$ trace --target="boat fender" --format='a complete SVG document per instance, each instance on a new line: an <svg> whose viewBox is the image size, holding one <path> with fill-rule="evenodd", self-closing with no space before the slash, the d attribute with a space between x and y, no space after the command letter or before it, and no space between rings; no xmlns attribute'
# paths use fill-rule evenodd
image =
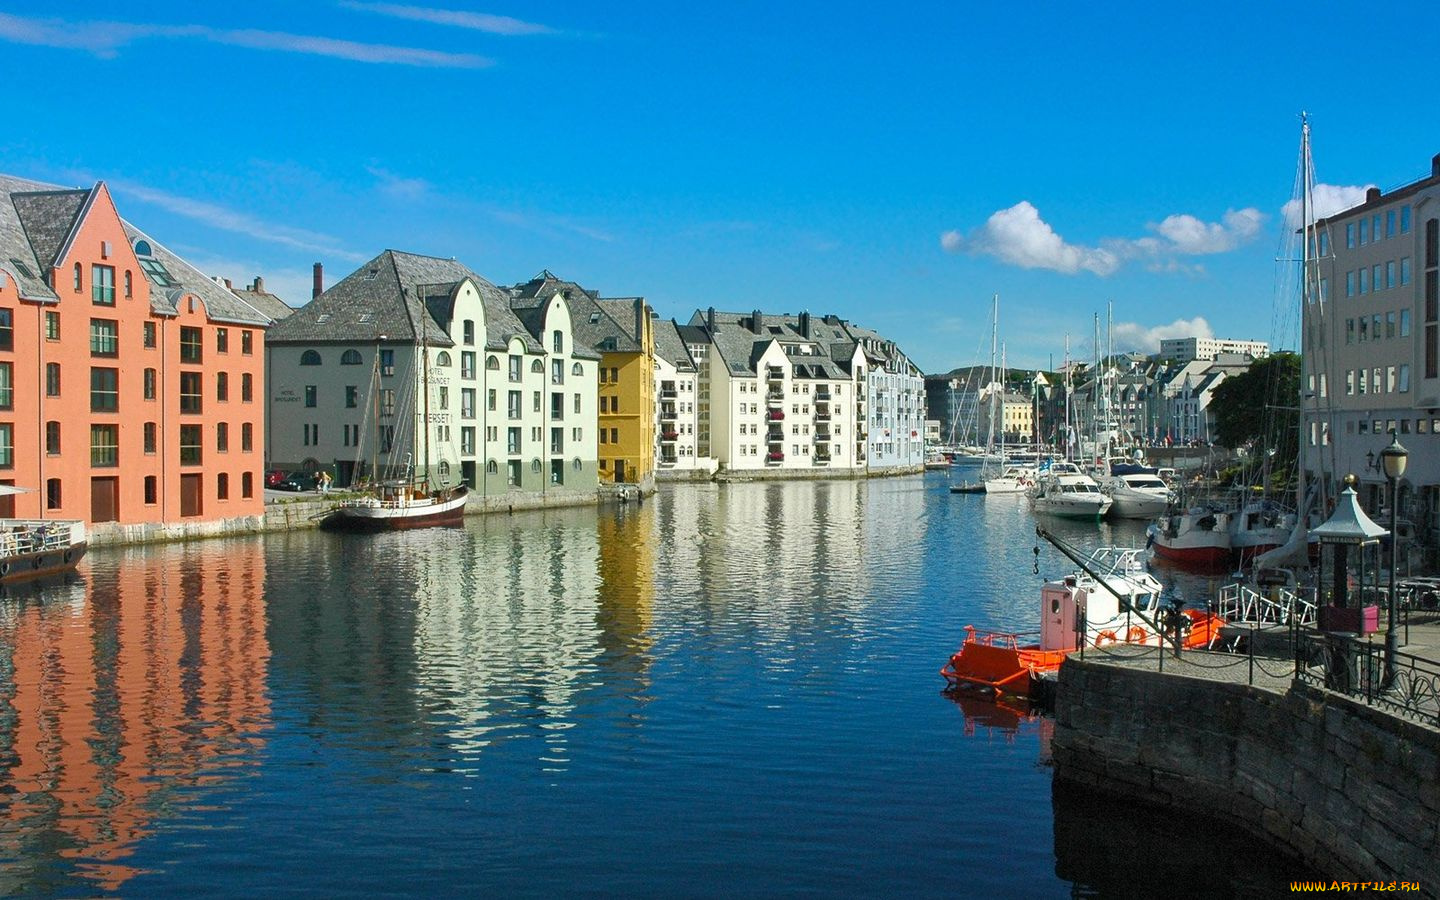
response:
<svg viewBox="0 0 1440 900"><path fill-rule="evenodd" d="M1108 630L1099 633L1096 637L1093 645L1098 648L1117 643L1117 637L1114 631Z"/></svg>
<svg viewBox="0 0 1440 900"><path fill-rule="evenodd" d="M73 550L67 549L64 553L64 562L68 564L72 561L73 555Z"/></svg>
<svg viewBox="0 0 1440 900"><path fill-rule="evenodd" d="M3 563L0 563L0 576L4 576L9 574L10 570L10 565L7 561Z"/></svg>
<svg viewBox="0 0 1440 900"><path fill-rule="evenodd" d="M1148 633L1144 628L1137 626L1133 626L1128 630L1126 639L1127 643L1146 644L1148 637Z"/></svg>
<svg viewBox="0 0 1440 900"><path fill-rule="evenodd" d="M38 570L41 566L41 557L37 555L32 560L32 569Z"/></svg>

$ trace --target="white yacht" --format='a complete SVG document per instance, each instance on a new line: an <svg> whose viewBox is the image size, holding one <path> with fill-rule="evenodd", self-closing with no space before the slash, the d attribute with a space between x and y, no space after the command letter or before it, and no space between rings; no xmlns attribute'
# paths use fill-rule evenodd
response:
<svg viewBox="0 0 1440 900"><path fill-rule="evenodd" d="M1066 461L1055 461L1045 470L1040 472L1038 481L1027 492L1036 513L1072 518L1099 519L1109 510L1112 504L1111 498L1102 492L1097 482L1073 463Z"/></svg>
<svg viewBox="0 0 1440 900"><path fill-rule="evenodd" d="M1037 482L1037 470L1032 467L1011 465L1006 467L1000 474L984 479L984 492L988 494L1015 494L1024 493Z"/></svg>
<svg viewBox="0 0 1440 900"><path fill-rule="evenodd" d="M1170 488L1156 474L1129 474L1111 475L1102 480L1101 488L1112 500L1111 514L1120 518L1153 519L1163 515L1169 507L1174 496Z"/></svg>

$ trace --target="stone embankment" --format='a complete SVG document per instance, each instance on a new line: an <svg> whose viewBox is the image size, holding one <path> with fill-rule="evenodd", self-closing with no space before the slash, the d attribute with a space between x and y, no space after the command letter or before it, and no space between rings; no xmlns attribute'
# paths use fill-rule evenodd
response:
<svg viewBox="0 0 1440 900"><path fill-rule="evenodd" d="M1154 672L1153 657L1143 670L1122 660L1086 659L1071 658L1062 665L1056 696L1056 725L1052 747L1056 778L1115 795L1117 802L1180 806L1224 821L1297 854L1319 874L1351 881L1407 881L1433 896L1440 883L1440 730L1380 711L1342 695L1296 681L1280 688Z"/></svg>

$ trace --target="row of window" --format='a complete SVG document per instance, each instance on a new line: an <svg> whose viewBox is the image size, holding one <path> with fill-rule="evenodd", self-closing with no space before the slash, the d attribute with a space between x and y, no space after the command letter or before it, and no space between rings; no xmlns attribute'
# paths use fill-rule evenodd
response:
<svg viewBox="0 0 1440 900"><path fill-rule="evenodd" d="M118 413L120 394L118 382L119 368L92 367L90 371L90 411L96 412ZM200 414L203 410L202 373L183 371L179 373L180 412L184 414ZM12 407L12 363L0 363L0 408L7 409ZM59 363L46 363L46 397L59 398L62 394L61 367ZM142 396L145 401L156 401L158 394L158 369L146 367L142 372ZM229 402L228 373L216 373L215 393L217 402ZM247 403L253 401L253 379L250 373L243 373L241 379L241 401Z"/></svg>
<svg viewBox="0 0 1440 900"><path fill-rule="evenodd" d="M91 356L116 358L119 354L119 320L92 318L88 321ZM203 327L180 326L180 363L197 364L203 362ZM46 311L46 340L59 342L61 334L59 312ZM158 345L158 329L155 321L146 321L142 323L143 347L154 350ZM228 328L220 327L215 329L216 354L228 354ZM253 331L241 330L242 355L253 355ZM4 320L9 321L9 310L4 310ZM0 349L12 349L4 345L0 339Z"/></svg>
<svg viewBox="0 0 1440 900"><path fill-rule="evenodd" d="M1411 333L1411 309L1405 308L1397 311L1393 310L1368 316L1346 319L1346 333L1345 342L1349 344L1360 342L1409 337Z"/></svg>
<svg viewBox="0 0 1440 900"><path fill-rule="evenodd" d="M1410 389L1410 367L1407 363L1383 367L1379 366L1346 371L1346 392L1347 396L1386 393L1407 393Z"/></svg>
<svg viewBox="0 0 1440 900"><path fill-rule="evenodd" d="M1418 418L1413 420L1409 419L1381 419L1350 421L1346 423L1346 434L1381 434L1388 435L1395 431L1401 434L1433 434L1440 435L1440 418Z"/></svg>
<svg viewBox="0 0 1440 900"><path fill-rule="evenodd" d="M1393 237L1397 234L1408 234L1411 229L1411 207L1406 205L1397 210L1390 210L1383 214L1377 213L1346 224L1345 228L1347 248L1353 248ZM1329 245L1323 232L1321 236L1320 252L1322 256L1327 255Z"/></svg>
<svg viewBox="0 0 1440 900"><path fill-rule="evenodd" d="M116 424L93 424L89 424L89 449L91 467L110 468L119 466L120 426ZM179 460L182 465L198 465L202 462L203 428L199 425L182 425L179 429ZM7 469L14 467L14 423L0 423L0 468ZM57 421L48 421L45 426L45 451L50 457L62 454L62 424ZM142 423L143 438L143 452L147 455L157 454L158 440L158 425L154 422ZM216 423L215 428L215 449L217 453L229 452L229 423ZM253 452L253 427L251 423L243 423L241 429L241 451Z"/></svg>
<svg viewBox="0 0 1440 900"><path fill-rule="evenodd" d="M62 480L56 477L46 480L46 510L59 510L63 508L63 489ZM154 475L143 476L143 503L148 506L157 505L159 501L158 494L158 477ZM216 473L216 500L230 500L230 473ZM251 499L254 495L254 473L248 471L241 473L241 495L243 499Z"/></svg>
<svg viewBox="0 0 1440 900"><path fill-rule="evenodd" d="M1346 272L1346 298L1409 285L1412 280L1411 257L1402 257L1397 261L1393 260ZM1328 299L1326 291L1322 289L1322 299Z"/></svg>

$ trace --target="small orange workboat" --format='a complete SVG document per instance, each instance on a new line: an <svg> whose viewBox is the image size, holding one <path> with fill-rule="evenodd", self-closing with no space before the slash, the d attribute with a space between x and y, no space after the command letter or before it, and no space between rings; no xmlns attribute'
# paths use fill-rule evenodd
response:
<svg viewBox="0 0 1440 900"><path fill-rule="evenodd" d="M1076 652L1082 644L1101 650L1116 644L1159 645L1169 637L1161 629L1180 630L1182 646L1188 649L1208 648L1218 637L1223 618L1203 610L1180 609L1179 617L1159 600L1163 585L1143 568L1143 549L1101 548L1081 565L1081 571L1044 585L1040 593L1040 633L1034 634L983 632L967 625L963 644L941 671L949 689L971 690L990 695L1032 696L1036 677L1056 672L1067 655Z"/></svg>

